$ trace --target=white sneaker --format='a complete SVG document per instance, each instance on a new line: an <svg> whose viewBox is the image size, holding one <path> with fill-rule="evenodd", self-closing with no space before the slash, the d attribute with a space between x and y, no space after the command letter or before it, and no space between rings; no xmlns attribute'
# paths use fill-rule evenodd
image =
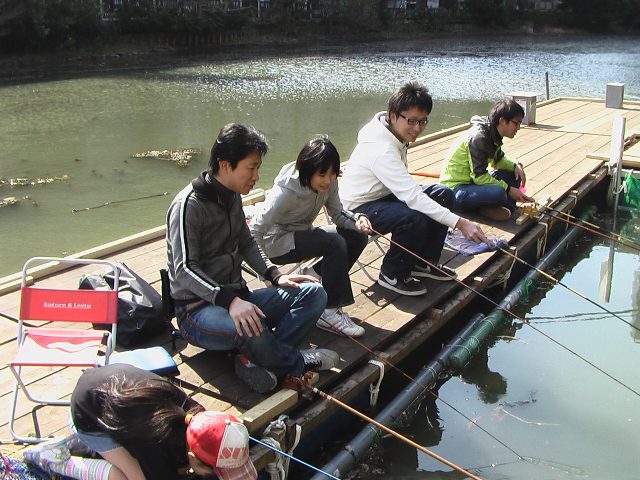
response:
<svg viewBox="0 0 640 480"><path fill-rule="evenodd" d="M352 321L347 313L343 312L341 308L337 308L333 312L329 313L327 312L333 309L325 309L318 320L316 324L317 327L326 331L351 337L359 337L365 334L365 329Z"/></svg>
<svg viewBox="0 0 640 480"><path fill-rule="evenodd" d="M304 372L329 370L337 366L339 361L339 356L337 352L327 349L317 348L319 349L312 349L300 350L300 354L302 355L304 362Z"/></svg>
<svg viewBox="0 0 640 480"><path fill-rule="evenodd" d="M39 467L45 469L49 463L62 463L67 461L70 457L70 452L67 443L67 437L60 437L51 439L28 448L23 451L23 456L26 461Z"/></svg>

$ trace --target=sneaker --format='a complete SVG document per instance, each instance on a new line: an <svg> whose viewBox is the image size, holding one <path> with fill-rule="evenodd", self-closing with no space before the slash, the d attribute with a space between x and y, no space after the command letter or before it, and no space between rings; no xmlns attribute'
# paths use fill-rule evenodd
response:
<svg viewBox="0 0 640 480"><path fill-rule="evenodd" d="M22 451L25 461L35 465L44 469L49 463L65 463L70 457L70 452L67 443L67 437L63 437L59 438L54 438L38 444Z"/></svg>
<svg viewBox="0 0 640 480"><path fill-rule="evenodd" d="M317 349L299 350L303 357L304 363L304 372L329 370L337 366L339 359L339 355L334 351L321 348Z"/></svg>
<svg viewBox="0 0 640 480"><path fill-rule="evenodd" d="M253 363L245 356L240 354L235 356L235 374L254 391L258 393L266 393L272 391L278 385L277 377L270 371Z"/></svg>
<svg viewBox="0 0 640 480"><path fill-rule="evenodd" d="M428 266L415 265L411 273L412 277L417 277L428 278L437 280L442 281L449 281L453 280L458 277L456 271L450 268L440 264L436 265L437 268L432 268Z"/></svg>
<svg viewBox="0 0 640 480"><path fill-rule="evenodd" d="M317 327L326 331L351 337L360 337L365 333L365 329L352 321L347 313L343 312L341 308L335 309L325 309L318 320L316 324Z"/></svg>
<svg viewBox="0 0 640 480"><path fill-rule="evenodd" d="M508 208L504 207L487 207L479 209L479 213L484 216L494 221L504 221L510 219L512 214Z"/></svg>
<svg viewBox="0 0 640 480"><path fill-rule="evenodd" d="M403 279L390 277L381 272L378 280L378 284L386 288L401 294L409 296L419 296L427 293L427 289L416 279L411 276L409 276Z"/></svg>

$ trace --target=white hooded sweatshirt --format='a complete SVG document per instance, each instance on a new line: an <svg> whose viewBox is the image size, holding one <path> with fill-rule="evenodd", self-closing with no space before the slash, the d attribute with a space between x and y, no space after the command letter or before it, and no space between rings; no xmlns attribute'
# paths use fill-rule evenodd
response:
<svg viewBox="0 0 640 480"><path fill-rule="evenodd" d="M392 193L410 208L418 211L440 223L454 228L460 217L430 198L410 176L407 165L407 145L396 138L394 134L390 131L386 112L379 112L358 132L358 142L347 163L340 181L340 198L345 208L353 211L363 204L380 199Z"/></svg>

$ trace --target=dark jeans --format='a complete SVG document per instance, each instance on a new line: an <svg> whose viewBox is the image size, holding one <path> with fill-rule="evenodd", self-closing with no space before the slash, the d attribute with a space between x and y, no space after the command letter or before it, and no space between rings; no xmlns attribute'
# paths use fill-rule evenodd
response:
<svg viewBox="0 0 640 480"><path fill-rule="evenodd" d="M483 208L499 207L503 206L506 207L513 213L516 207L516 203L500 185L486 185L465 184L454 187L455 199L455 209L462 211L468 211ZM515 179L515 173L502 170L497 170L491 173L494 178L505 181L511 187L519 188L521 181Z"/></svg>
<svg viewBox="0 0 640 480"><path fill-rule="evenodd" d="M298 231L294 232L295 249L282 256L275 257L270 259L273 263L282 264L299 262L315 257L322 257L321 261L314 265L314 269L322 276L322 283L327 295L327 308L335 308L353 304L354 300L349 275L349 271L367 244L367 234L354 230L338 228L334 225L327 225L304 231Z"/></svg>
<svg viewBox="0 0 640 480"><path fill-rule="evenodd" d="M318 283L300 283L300 288L282 287L261 288L251 292L243 298L259 307L266 316L262 321L264 329L258 336L239 335L227 309L204 301L176 307L176 315L181 333L188 342L208 350L223 351L238 349L253 362L271 371L281 380L288 372L297 377L303 373L304 361L297 347L313 327L326 305L326 293Z"/></svg>
<svg viewBox="0 0 640 480"><path fill-rule="evenodd" d="M391 233L393 241L401 245L418 256L432 263L438 263L446 236L448 227L409 207L392 194L382 199L366 203L355 209L356 212L367 214L374 229L382 234ZM382 273L391 277L405 278L410 275L412 268L419 263L419 259L392 243L382 262ZM442 185L428 185L423 188L423 192L436 202L445 207L451 209L454 203L454 195L452 190Z"/></svg>

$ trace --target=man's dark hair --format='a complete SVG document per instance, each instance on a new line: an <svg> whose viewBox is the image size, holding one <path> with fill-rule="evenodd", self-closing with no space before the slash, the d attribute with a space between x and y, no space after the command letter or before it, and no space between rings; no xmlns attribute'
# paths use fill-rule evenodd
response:
<svg viewBox="0 0 640 480"><path fill-rule="evenodd" d="M413 107L417 107L425 111L430 114L433 107L433 101L427 87L417 82L407 82L397 89L391 96L388 101L387 111L389 115L393 113L396 115Z"/></svg>
<svg viewBox="0 0 640 480"><path fill-rule="evenodd" d="M298 155L296 163L296 168L299 173L299 178L300 184L304 187L309 187L312 176L317 172L323 173L327 172L330 168L338 175L340 174L340 157L336 148L327 136L319 136L306 143Z"/></svg>
<svg viewBox="0 0 640 480"><path fill-rule="evenodd" d="M488 116L489 122L494 126L498 126L500 118L505 118L505 120L509 121L517 117L524 117L525 112L521 105L514 100L510 99L505 99L497 102L492 108Z"/></svg>
<svg viewBox="0 0 640 480"><path fill-rule="evenodd" d="M267 152L269 147L264 135L256 129L254 127L238 123L231 123L224 126L220 131L217 138L212 146L208 168L211 174L216 174L219 170L219 161L224 160L229 161L233 171L237 166L239 161L245 158L253 152L259 152L263 157Z"/></svg>

